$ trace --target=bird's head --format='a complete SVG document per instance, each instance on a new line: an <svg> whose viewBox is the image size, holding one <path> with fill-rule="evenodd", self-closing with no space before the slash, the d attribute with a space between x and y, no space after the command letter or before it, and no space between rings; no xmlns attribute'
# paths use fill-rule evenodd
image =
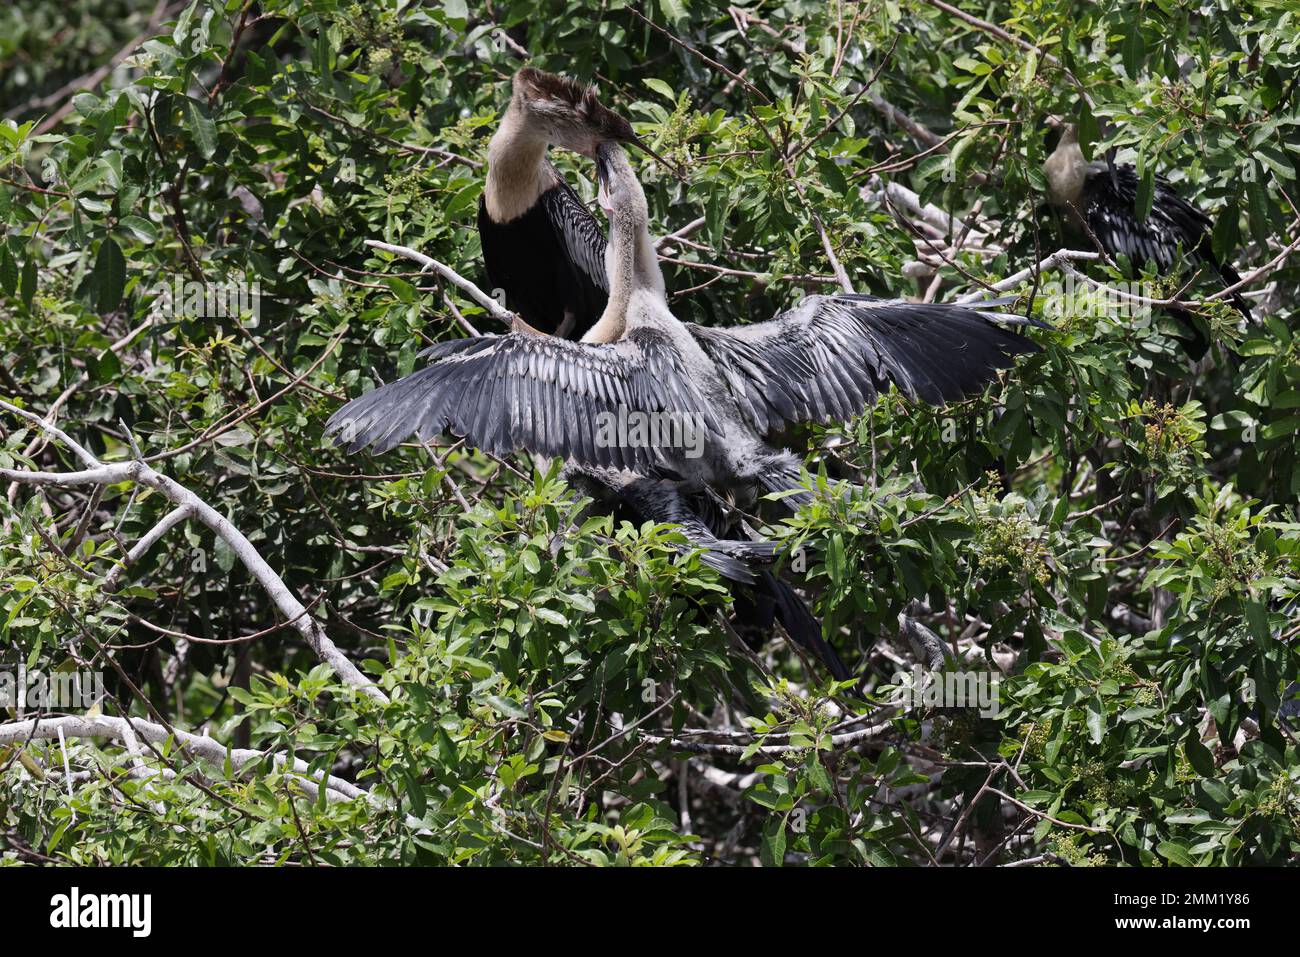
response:
<svg viewBox="0 0 1300 957"><path fill-rule="evenodd" d="M597 146L595 155L598 185L598 201L602 209L612 218L617 211L625 211L643 221L647 216L647 206L644 192L624 150L616 143L604 142Z"/></svg>
<svg viewBox="0 0 1300 957"><path fill-rule="evenodd" d="M604 106L598 100L595 89L570 78L544 72L532 67L524 67L515 74L513 81L512 109L516 110L552 144L595 159L597 146L602 143L630 144L645 152L680 177L681 173L642 141L625 118Z"/></svg>
<svg viewBox="0 0 1300 957"><path fill-rule="evenodd" d="M570 78L547 73L531 67L523 67L513 77L512 108L517 110L554 145L594 159L597 144L604 141L638 143L636 135L628 121L599 103L594 87L584 85Z"/></svg>

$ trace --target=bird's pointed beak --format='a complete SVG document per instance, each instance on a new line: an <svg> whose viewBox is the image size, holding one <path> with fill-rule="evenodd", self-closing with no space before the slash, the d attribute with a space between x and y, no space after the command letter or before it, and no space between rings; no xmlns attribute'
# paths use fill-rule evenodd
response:
<svg viewBox="0 0 1300 957"><path fill-rule="evenodd" d="M683 172L677 167L670 163L663 157L647 145L640 137L633 135L628 142L657 161L680 181L685 182L686 178Z"/></svg>
<svg viewBox="0 0 1300 957"><path fill-rule="evenodd" d="M608 214L612 213L612 204L609 197L608 186L609 170L608 161L602 148L598 146L595 153L598 187L598 202L602 209Z"/></svg>

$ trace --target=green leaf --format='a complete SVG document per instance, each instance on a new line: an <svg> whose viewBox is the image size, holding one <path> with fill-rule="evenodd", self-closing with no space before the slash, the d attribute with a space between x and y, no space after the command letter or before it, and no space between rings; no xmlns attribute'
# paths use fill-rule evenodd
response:
<svg viewBox="0 0 1300 957"><path fill-rule="evenodd" d="M31 254L24 265L20 282L20 297L25 307L29 309L37 287L37 269L35 254Z"/></svg>
<svg viewBox="0 0 1300 957"><path fill-rule="evenodd" d="M1221 261L1229 261L1240 242L1239 221L1239 211L1236 203L1229 203L1220 213L1212 231L1212 249L1216 257Z"/></svg>
<svg viewBox="0 0 1300 957"><path fill-rule="evenodd" d="M1263 246L1267 245L1270 234L1268 227L1271 219L1267 188L1263 182L1257 180L1247 184L1246 189L1248 208L1247 220L1254 238Z"/></svg>
<svg viewBox="0 0 1300 957"><path fill-rule="evenodd" d="M1127 22L1128 32L1124 39L1121 51L1122 61L1126 72L1131 80L1137 78L1144 60L1146 50L1145 41L1140 28L1141 21L1140 17L1131 17Z"/></svg>
<svg viewBox="0 0 1300 957"><path fill-rule="evenodd" d="M1092 145L1100 138L1100 129L1099 124L1091 108L1085 103L1081 103L1079 120L1077 130L1077 135L1081 150L1086 158L1091 161L1093 157Z"/></svg>
<svg viewBox="0 0 1300 957"><path fill-rule="evenodd" d="M782 866L785 857L786 843L785 817L773 821L764 832L760 849L760 859L765 866L774 867Z"/></svg>
<svg viewBox="0 0 1300 957"><path fill-rule="evenodd" d="M1155 181L1155 169L1144 163L1140 157L1138 164L1138 170L1140 174L1140 178L1136 196L1135 213L1139 221L1145 221L1149 215L1153 204Z"/></svg>
<svg viewBox="0 0 1300 957"><path fill-rule="evenodd" d="M562 627L568 627L568 620L563 614L553 609L543 607L539 607L534 610L536 617L543 620Z"/></svg>
<svg viewBox="0 0 1300 957"><path fill-rule="evenodd" d="M1170 841L1165 841L1158 845L1157 852L1176 866L1188 867L1194 866L1194 861L1188 849L1182 844Z"/></svg>
<svg viewBox="0 0 1300 957"><path fill-rule="evenodd" d="M106 237L101 243L93 273L97 295L97 308L100 313L108 313L114 311L121 301L125 284L125 259L121 249L112 237Z"/></svg>
<svg viewBox="0 0 1300 957"><path fill-rule="evenodd" d="M17 290L19 281L19 274L17 265L6 243L0 243L0 289L7 295L12 295Z"/></svg>
<svg viewBox="0 0 1300 957"><path fill-rule="evenodd" d="M1086 713L1086 722L1091 742L1097 745L1101 742L1105 733L1106 719L1103 701L1098 697L1093 697L1088 701Z"/></svg>
<svg viewBox="0 0 1300 957"><path fill-rule="evenodd" d="M664 17L671 22L676 23L686 19L687 15L686 6L683 0L659 0L659 5Z"/></svg>
<svg viewBox="0 0 1300 957"><path fill-rule="evenodd" d="M646 87L659 94L672 103L676 102L676 94L670 85L659 79L651 77L643 79L643 83Z"/></svg>
<svg viewBox="0 0 1300 957"><path fill-rule="evenodd" d="M1247 622L1251 633L1259 647L1263 650L1268 650L1272 637L1268 621L1268 611L1262 603L1255 601L1247 602L1245 609Z"/></svg>
<svg viewBox="0 0 1300 957"><path fill-rule="evenodd" d="M189 126L196 145L201 155L206 159L210 159L215 155L217 147L217 137L216 126L206 106L191 98L186 99Z"/></svg>
<svg viewBox="0 0 1300 957"><path fill-rule="evenodd" d="M133 215L123 217L117 225L128 231L137 238L144 242L149 243L156 241L157 231L152 223L142 217Z"/></svg>
<svg viewBox="0 0 1300 957"><path fill-rule="evenodd" d="M100 108L100 101L98 97L91 93L87 92L81 92L72 97L71 101L72 105L76 112L85 117L92 117L97 113Z"/></svg>
<svg viewBox="0 0 1300 957"><path fill-rule="evenodd" d="M1212 778L1217 774L1212 753L1193 733L1184 742L1184 750L1189 762L1197 773L1203 777Z"/></svg>

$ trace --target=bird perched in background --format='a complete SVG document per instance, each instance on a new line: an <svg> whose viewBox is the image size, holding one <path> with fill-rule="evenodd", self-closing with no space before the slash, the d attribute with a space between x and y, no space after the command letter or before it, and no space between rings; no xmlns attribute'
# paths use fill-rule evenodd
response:
<svg viewBox="0 0 1300 957"><path fill-rule="evenodd" d="M1065 124L1057 147L1043 164L1051 204L1065 216L1068 224L1109 256L1125 255L1136 268L1150 262L1162 276L1170 274L1184 261L1194 268L1207 267L1229 286L1240 281L1240 277L1230 263L1220 262L1213 253L1210 234L1212 222L1205 213L1178 195L1167 179L1157 175L1150 213L1144 221L1137 216L1139 178L1134 166L1086 160L1079 143L1076 125ZM1252 318L1249 306L1239 293L1232 293L1231 302L1248 319Z"/></svg>

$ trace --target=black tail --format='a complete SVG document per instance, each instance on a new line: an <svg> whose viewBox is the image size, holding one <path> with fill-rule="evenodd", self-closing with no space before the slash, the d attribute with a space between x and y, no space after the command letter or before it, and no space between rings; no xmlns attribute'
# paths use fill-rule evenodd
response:
<svg viewBox="0 0 1300 957"><path fill-rule="evenodd" d="M711 538L704 540L692 536L689 529L683 526L683 532L691 542L680 549L683 553L693 547L701 548L700 560L717 571L722 576L738 583L751 584L757 581L751 565L772 565L779 553L778 543L766 541L732 540Z"/></svg>
<svg viewBox="0 0 1300 957"><path fill-rule="evenodd" d="M1232 265L1226 263L1217 265L1217 269L1222 279L1230 286L1237 284L1241 281L1241 277ZM1241 312L1248 322L1254 319L1248 303L1239 292L1233 292L1229 297L1229 301Z"/></svg>
<svg viewBox="0 0 1300 957"><path fill-rule="evenodd" d="M818 657L837 681L850 680L852 674L833 647L823 638L820 624L803 601L795 592L792 587L769 572L762 572L761 577L764 586L772 591L775 601L776 616L792 639Z"/></svg>
<svg viewBox="0 0 1300 957"><path fill-rule="evenodd" d="M712 568L721 576L737 583L748 584L755 582L755 578L753 574L742 560L718 551L706 549L700 553L700 562Z"/></svg>

